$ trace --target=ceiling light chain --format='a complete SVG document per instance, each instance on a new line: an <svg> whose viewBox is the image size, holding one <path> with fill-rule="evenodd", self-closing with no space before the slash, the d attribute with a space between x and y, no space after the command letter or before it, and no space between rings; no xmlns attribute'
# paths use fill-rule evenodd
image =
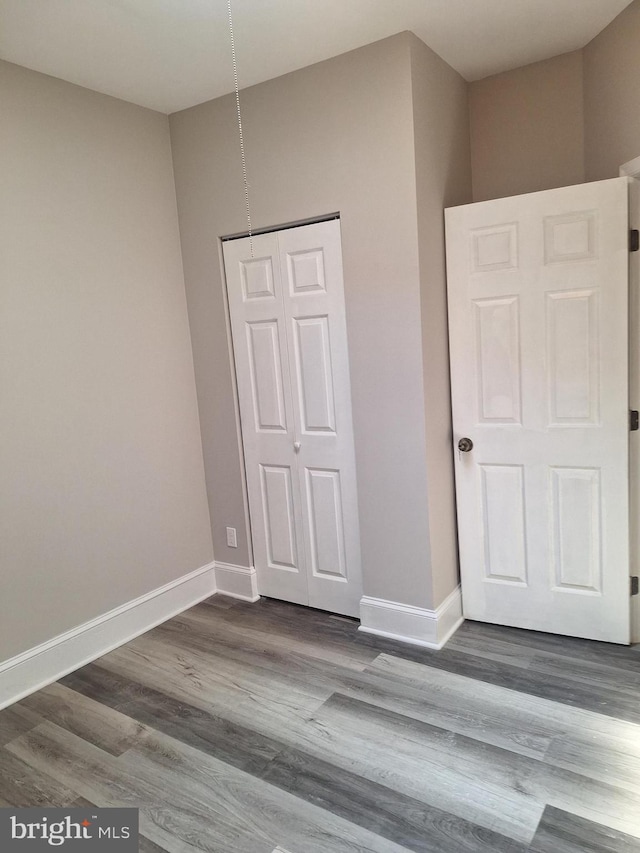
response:
<svg viewBox="0 0 640 853"><path fill-rule="evenodd" d="M251 217L245 153L239 91L239 85L233 26L231 0L228 0L228 15L234 77L237 115L240 148L242 167L245 202L251 257L253 257L253 247Z"/></svg>

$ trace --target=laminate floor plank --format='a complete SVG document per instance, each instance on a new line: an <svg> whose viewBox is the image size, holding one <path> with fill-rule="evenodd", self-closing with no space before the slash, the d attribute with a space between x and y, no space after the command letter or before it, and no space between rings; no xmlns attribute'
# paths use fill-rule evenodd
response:
<svg viewBox="0 0 640 853"><path fill-rule="evenodd" d="M315 719L332 732L339 732L352 743L360 740L378 744L377 759L382 767L397 770L401 761L410 767L412 762L430 768L430 772L438 781L437 796L442 796L445 784L452 776L453 786L463 801L465 790L473 790L468 780L481 779L486 792L503 792L506 808L520 807L519 822L523 821L525 812L519 800L523 795L529 804L538 803L540 807L536 822L547 803L629 833L640 835L640 794L568 771L537 760L503 750L346 697L335 695L315 714ZM485 816L472 814L473 821L489 827ZM424 783L419 789L425 798L434 796ZM490 821L494 802L493 798L488 805ZM476 805L483 803L477 792L474 796ZM384 748L383 743L385 734L391 746ZM446 805L447 810L455 813L456 806Z"/></svg>
<svg viewBox="0 0 640 853"><path fill-rule="evenodd" d="M297 730L288 726L283 728L280 724L275 732L272 726L271 728L265 719L261 719L259 723L255 724L261 731L262 734L267 736L281 738L289 742L290 745L307 751L316 756L320 755L322 750L327 748L326 742L323 742L319 733L308 728L304 731ZM534 724L539 728L549 720L548 713L550 707L561 717L560 724L560 728L556 727L551 729L547 728L545 735L551 733L555 734L559 731L563 731L579 721L575 719L567 719L567 714L572 715L580 715L581 712L577 709L567 708L566 706L546 700L536 700L540 703L546 705L540 714L539 712ZM528 694L522 695L514 693L514 691L503 688L497 689L501 694L493 704L504 708L504 698L505 694L510 697L516 696L524 708L532 701ZM452 678L452 674L446 671L430 671L423 665L419 665L420 673L425 673L432 690L434 686L434 676L450 680ZM348 746L345 748L338 748L332 743L330 748L332 751L333 758L339 765L346 760L345 757L353 760L352 751L350 752ZM629 727L629 724L619 723L608 717L582 712L582 718L587 717L592 724L595 716L600 724L604 723L605 727L610 726L613 724ZM619 811L625 807L624 797L621 805L619 801L619 797L616 797L614 805L612 807L614 815L608 814L607 819L611 821L619 820L621 817ZM459 680L464 680L471 689L467 689L467 696L483 686L482 682L479 686L477 682L471 683L467 677L454 676ZM433 800L428 799L433 796L433 791L422 791L420 795L433 805ZM543 785L542 790L538 790L538 801L536 801L536 806L544 804L543 798L545 789ZM227 709L222 713L229 713L237 720L240 709L237 705L231 712ZM359 765L359 772L365 774L374 772L374 770L365 766ZM183 686L178 688L178 693L182 693L184 690L189 688L188 680ZM495 692L497 688L487 683L484 688ZM465 704L458 701L449 704L453 707L459 707ZM439 785L436 792L438 797L442 797L442 786ZM530 831L535 821L535 812L528 826ZM484 826L488 823L484 818L479 817L476 819L481 822L485 820ZM512 712L513 708L508 705L506 713ZM400 784L412 784L403 779ZM623 823L623 827L628 828L627 823ZM376 664L374 664L368 669L375 668ZM505 831L505 827L501 827L501 831ZM489 826L494 827L494 824L489 823ZM436 800L437 803L441 803L441 800ZM244 722L250 722L245 718ZM371 778L376 779L375 775Z"/></svg>
<svg viewBox="0 0 640 853"><path fill-rule="evenodd" d="M172 852L179 850L203 850L209 853L265 853L272 850L280 838L290 846L311 853L344 853L357 849L367 853L403 853L406 849L336 816L169 737L146 731L136 746L117 758L53 724L45 723L10 744L9 751L37 769L47 765L63 785L72 780L85 797L103 807L140 807L140 827L148 839Z"/></svg>
<svg viewBox="0 0 640 853"><path fill-rule="evenodd" d="M314 695L302 686L296 687L291 682L284 684L275 678L263 678L258 670L253 678L247 668L236 666L209 666L205 655L195 652L186 653L178 647L143 637L103 657L99 662L103 668L127 675L143 684L160 688L164 685L178 698L182 695L196 697L207 707L221 707L228 703L247 702L259 705L266 712L277 713L282 719L295 716L304 718L315 709L330 695L330 691L323 691L320 696Z"/></svg>
<svg viewBox="0 0 640 853"><path fill-rule="evenodd" d="M466 622L444 650L437 652L358 632L355 621L268 599L256 604L217 595L0 713L0 805L125 806L140 808L141 853L271 853L278 848L293 853L403 853L577 853L611 853L637 849L640 832L640 659L638 650Z"/></svg>
<svg viewBox="0 0 640 853"><path fill-rule="evenodd" d="M426 649L371 635L365 635L365 641L383 653L464 675L482 681L559 702L640 723L640 707L628 693L622 674L617 687L598 685L571 678L571 658L574 654L581 660L637 673L640 666L640 654L637 649L565 637L560 637L478 623L465 622L459 630L461 638L454 637L442 651ZM559 654L566 647L566 669L560 674L538 672L531 665L535 649ZM496 639L502 644L521 645L520 649L512 651L507 661L495 648ZM472 637L483 637L486 629L487 643L480 640L466 641ZM532 648L527 650L526 639L531 635ZM359 636L356 642L364 642Z"/></svg>
<svg viewBox="0 0 640 853"><path fill-rule="evenodd" d="M79 797L79 798L69 805L70 808L96 808L96 804L83 797Z"/></svg>
<svg viewBox="0 0 640 853"><path fill-rule="evenodd" d="M498 839L506 850L522 850L519 846L479 827L406 796L335 766L269 738L260 738L256 733L149 689L148 702L143 702L139 696L134 700L118 702L119 709L146 725L260 778L312 802L317 802L324 790L323 807L366 828L376 827L378 834L402 844L412 850L440 850L434 839L455 843L460 849L494 850ZM100 701L117 702L115 697L127 697L129 681L92 665L90 678L82 671L75 676L75 689L91 691Z"/></svg>
<svg viewBox="0 0 640 853"><path fill-rule="evenodd" d="M477 637L467 632L461 637L454 637L448 646L450 651L455 651L523 668L542 675L559 676L570 681L586 683L603 691L612 691L614 696L629 697L633 700L640 686L640 660L636 660L634 666L625 667L626 678L621 678L619 658L606 657L581 659L549 650L543 652L535 648L526 648L520 644L494 639L489 644L478 644Z"/></svg>
<svg viewBox="0 0 640 853"><path fill-rule="evenodd" d="M96 702L67 687L60 683L54 683L33 694L22 701L21 706L38 715L40 719L54 723L83 738L87 741L115 755L119 755L131 746L139 735L142 729L140 724L120 714L115 713L102 703Z"/></svg>
<svg viewBox="0 0 640 853"><path fill-rule="evenodd" d="M542 756L548 748L555 731L546 729L540 722L533 724L514 715L496 713L489 715L477 706L470 707L432 701L432 693L386 679L379 671L358 671L333 663L322 662L304 655L263 649L260 645L247 640L237 645L226 637L212 643L204 627L194 627L194 630L171 633L172 644L182 650L181 657L187 657L194 651L205 656L206 666L212 670L225 672L236 679L239 673L238 664L245 669L248 680L252 683L260 679L281 685L285 691L291 684L322 702L335 691L424 720L524 754ZM147 642L158 642L156 633Z"/></svg>
<svg viewBox="0 0 640 853"><path fill-rule="evenodd" d="M529 667L532 659L538 651L515 643L509 642L505 639L492 639L490 643L484 644L479 644L476 636L467 632L462 633L465 622L447 644L447 650L477 656L489 660L525 669Z"/></svg>
<svg viewBox="0 0 640 853"><path fill-rule="evenodd" d="M229 646L216 645L216 649L202 647L196 642L183 640L172 644L170 653L184 671L206 672L217 688L219 683L262 702L281 702L290 695L292 704L312 710L327 699L335 689L338 680L336 676L339 671L336 667L303 659L294 653L262 654L257 649L250 654L234 654ZM156 635L147 635L137 639L130 648L154 660L164 659L168 644Z"/></svg>
<svg viewBox="0 0 640 853"><path fill-rule="evenodd" d="M546 763L575 772L581 775L616 785L640 794L640 733L633 740L622 733L618 736L577 730L553 739L544 757Z"/></svg>
<svg viewBox="0 0 640 853"><path fill-rule="evenodd" d="M138 853L168 853L167 849L155 843L139 832L138 835ZM83 808L92 809L96 808L95 804L88 800L82 797L81 797L70 805L71 808Z"/></svg>
<svg viewBox="0 0 640 853"><path fill-rule="evenodd" d="M555 654L544 654L540 653L533 656L528 669L535 673L568 679L573 682L582 682L602 691L605 696L609 690L613 697L619 697L623 702L626 698L632 703L637 696L640 685L640 659L635 669L622 669L617 666L612 666L610 662L602 663L595 661L585 661ZM620 677L623 672L625 677Z"/></svg>
<svg viewBox="0 0 640 853"><path fill-rule="evenodd" d="M271 599L262 598L256 605L239 602L233 612L222 612L221 617L223 622L246 628L256 629L268 635L273 633L297 643L303 640L309 640L315 645L332 646L348 657L362 656L365 648L371 648L369 643L353 643L360 636L364 636L358 632L358 621L354 619L338 618L318 610ZM207 607L206 603L193 608L188 612L194 616ZM368 656L376 652L371 651Z"/></svg>
<svg viewBox="0 0 640 853"><path fill-rule="evenodd" d="M625 670L637 671L640 661L640 644L631 647L539 632L512 628L467 620L461 627L461 634L457 641L469 638L479 647L489 651L497 640L520 647L522 654L532 656L538 653L550 653L569 659L606 665Z"/></svg>
<svg viewBox="0 0 640 853"><path fill-rule="evenodd" d="M76 794L75 799L82 797L98 807L136 807L139 801L165 802L166 794L155 783L144 784L132 774L129 779L119 768L117 758L53 723L45 722L9 744L5 750L35 771L48 773L61 785L70 788L72 784Z"/></svg>
<svg viewBox="0 0 640 853"><path fill-rule="evenodd" d="M209 812L214 811L213 827L229 826L231 830L242 824L242 834L229 849L242 851L254 849L254 842L267 836L270 840L269 851L279 844L290 850L301 850L307 853L340 853L357 850L363 853L406 853L406 848L376 834L314 804L230 767L184 744L164 736L148 735L143 741L119 759L123 763L129 761L132 768L161 780L169 787L187 789L192 800L200 803Z"/></svg>
<svg viewBox="0 0 640 853"><path fill-rule="evenodd" d="M462 673L454 667L450 668L438 658L429 656L426 660L414 660L410 657L385 654L378 655L374 662L368 666L366 672L382 671L402 682L407 681L433 689L452 690L461 693L471 685L482 702L498 701L511 710L517 708L530 711L548 731L558 733L558 725L570 728L578 722L600 732L632 738L637 737L640 730L640 722L628 720L626 716L616 717L606 703L596 703L596 708L585 708L580 704L559 701L549 697L518 690L507 684L497 683L492 679L474 678L465 667ZM570 699L571 686L567 686L567 693Z"/></svg>
<svg viewBox="0 0 640 853"><path fill-rule="evenodd" d="M42 721L38 715L31 712L25 706L23 701L0 711L0 747L33 728Z"/></svg>
<svg viewBox="0 0 640 853"><path fill-rule="evenodd" d="M535 672L531 669L456 651L445 648L439 652L414 648L408 646L402 649L394 649L393 654L399 657L482 681L536 697L549 699L558 703L599 713L640 724L640 705L624 692L618 692L555 675Z"/></svg>
<svg viewBox="0 0 640 853"><path fill-rule="evenodd" d="M166 624L148 635L149 642L169 643L186 654L203 654L210 666L231 669L241 667L260 674L265 673L269 679L281 677L291 681L297 688L310 693L323 701L335 687L337 677L359 672L366 666L365 662L357 669L344 661L326 661L280 645L267 645L262 635L236 635L224 630L224 626L216 626L212 633L208 628L210 620L185 621L181 624Z"/></svg>
<svg viewBox="0 0 640 853"><path fill-rule="evenodd" d="M138 853L167 853L166 849L155 843L144 836L140 832L139 836Z"/></svg>
<svg viewBox="0 0 640 853"><path fill-rule="evenodd" d="M380 655L368 670L379 672L403 686L409 684L428 701L449 708L464 708L474 719L484 714L498 721L503 719L518 724L522 731L546 732L548 747L536 757L543 757L545 762L592 778L636 791L640 791L640 726L636 724L504 688L387 655Z"/></svg>
<svg viewBox="0 0 640 853"><path fill-rule="evenodd" d="M264 637L278 637L281 643L289 643L293 647L305 647L314 654L330 655L338 663L361 661L365 663L371 662L389 641L358 631L359 621L345 617L338 618L324 612L271 599L262 599L256 606L241 602L233 613L221 612L221 620L236 630L261 632ZM189 611L189 615L197 618L199 614L198 606Z"/></svg>
<svg viewBox="0 0 640 853"><path fill-rule="evenodd" d="M499 834L513 837L520 841L530 841L542 811L542 805L508 789L496 786L487 790L485 780L464 781L468 794L458 800L455 787L463 782L460 775L452 772L446 767L438 767L438 775L428 776L421 772L421 765L409 756L402 764L399 755L391 750L386 766L380 762L381 751L376 745L375 752L365 738L347 737L337 728L329 728L307 712L297 715L275 713L243 698L218 708L219 713L236 724L247 728L251 726L265 738L278 740L285 746L293 747L318 758L328 755L340 770L357 768L357 772L370 780L394 788L401 793L419 798L426 804L445 810L452 810L459 818L471 814L471 820ZM191 703L204 710L208 702L189 677L173 681L165 676L155 679L156 685L164 682L165 690L177 698L189 693ZM149 672L146 668L141 676L148 684ZM466 804L467 796L477 801L470 805ZM102 658L101 666L112 656Z"/></svg>
<svg viewBox="0 0 640 853"><path fill-rule="evenodd" d="M257 650L238 652L225 646L220 655L217 643L214 649L208 648L208 666L217 671L224 671L237 678L239 673L238 664L246 666L247 679L257 681L262 679L276 683L284 690L288 690L290 685L322 702L335 691L430 722L526 754L542 756L548 748L554 733L539 725L523 727L518 719L508 719L506 715L491 719L484 713L469 714L463 708L439 705L431 702L429 694L385 679L379 672L361 672L335 665L327 666L297 655L283 653L263 655ZM193 637L189 640L184 637L179 644L185 651L190 645L200 649L201 637Z"/></svg>
<svg viewBox="0 0 640 853"><path fill-rule="evenodd" d="M224 847L206 841L208 833L202 830L203 818L194 813L186 791L169 789L158 778L151 778L130 766L122 766L121 759L108 753L51 723L45 723L13 742L7 749L36 772L49 772L61 786L74 785L84 798L103 808L129 807L139 809L141 832L147 839L170 853L190 853L196 849L222 853Z"/></svg>
<svg viewBox="0 0 640 853"><path fill-rule="evenodd" d="M290 749L279 754L267 767L263 778L273 784L345 818L351 822L367 828L386 838L390 839L417 853L437 853L454 850L458 853L491 853L498 850L502 853L524 853L526 846L443 810L429 806L413 797L404 795L391 788L344 769L338 770L333 763L311 758L308 754Z"/></svg>
<svg viewBox="0 0 640 853"><path fill-rule="evenodd" d="M597 823L549 806L544 813L538 830L531 845L531 853L640 853L640 839L630 836Z"/></svg>
<svg viewBox="0 0 640 853"><path fill-rule="evenodd" d="M219 609L228 610L241 605L241 600L222 594L218 593L203 601L200 605L213 607L215 609Z"/></svg>
<svg viewBox="0 0 640 853"><path fill-rule="evenodd" d="M454 702L456 696L468 703L474 694L485 708L501 707L510 714L524 713L531 727L538 726L552 737L564 732L579 723L594 731L625 737L636 737L640 729L640 724L610 715L512 689L490 681L478 680L451 670L432 665L431 658L425 663L413 661L382 653L365 671L383 674L400 684L407 684L427 695L434 690L442 702Z"/></svg>
<svg viewBox="0 0 640 853"><path fill-rule="evenodd" d="M409 660L384 653L380 655L365 671L380 674L400 685L407 685L448 705L467 704L474 712L480 709L473 704L474 695L478 704L489 712L502 708L505 714L513 715L526 728L538 729L553 738L568 732L586 731L625 740L640 757L640 724L599 712L581 708L519 691L432 665L432 658L428 659L426 663Z"/></svg>
<svg viewBox="0 0 640 853"><path fill-rule="evenodd" d="M462 798L458 818L470 814L473 821L502 835L519 831L516 825L520 820L526 828L519 840L530 840L542 812L542 806L508 790L496 787L487 792L484 779L474 785L452 773L445 767L439 769L437 776L429 777L420 773L421 778L416 788L415 774L422 766L411 760L402 765L396 753L391 752L388 765L381 764L379 751L372 751L371 744L358 739L345 738L340 730L328 730L326 726L314 720L299 720L295 726L290 719L285 726L281 719L256 711L255 705L249 708L249 718L243 714L247 709L241 702L226 708L225 717L247 728L253 718L253 727L263 735L269 745L275 740L279 740L283 746L293 747L316 759L328 755L341 773L355 767L359 774L371 781L394 788L411 797L417 789L424 805L431 805L444 810L449 806L456 809L457 787L466 785L470 790L469 796L481 801L481 805L469 807L466 803L466 797ZM93 681L111 686L102 675L98 674ZM134 715L132 705L120 705ZM505 804L510 806L509 814L503 815ZM450 737L452 733L442 730L444 737ZM152 721L145 717L146 722L153 726ZM177 736L189 738L183 733Z"/></svg>
<svg viewBox="0 0 640 853"><path fill-rule="evenodd" d="M245 616L245 607L238 606L232 611L219 611L213 619L211 609L207 604L201 604L154 629L152 634L189 634L199 629L205 632L211 631L211 635L224 645L225 638L240 645L245 641L269 649L301 654L320 661L357 669L362 669L378 655L378 650L356 642L358 637L357 626L349 623L346 627L338 621L338 631L333 628L327 637L321 635L316 638L308 626L303 630L297 631L285 622L280 628L260 624L254 617L249 621Z"/></svg>
<svg viewBox="0 0 640 853"><path fill-rule="evenodd" d="M188 705L240 727L255 731L260 736L282 741L288 745L291 737L302 738L308 719L320 703L315 699L312 709L305 704L301 708L291 701L291 697L282 697L282 701L259 703L254 697L231 687L224 687L222 681L215 690L210 684L195 683L191 676L180 669L165 671L163 667L143 666L127 657L116 659L106 655L96 666L114 676L123 676L130 681L138 679L137 689L141 696L150 689L165 694L171 699ZM85 673L81 671L82 675L76 673L73 680L64 679L65 686L76 686L82 691L81 683ZM119 709L131 706L119 705ZM92 679L96 680L95 670Z"/></svg>
<svg viewBox="0 0 640 853"><path fill-rule="evenodd" d="M49 773L47 767L34 768L9 752L6 746L0 750L0 799L6 807L30 807L53 808L69 806L77 800L79 795L72 785L63 785Z"/></svg>
<svg viewBox="0 0 640 853"><path fill-rule="evenodd" d="M132 690L133 684L130 679L94 664L68 677L67 681L74 689L127 715L137 722L164 734L175 738L234 767L256 775L287 746L280 741L261 735L251 728L237 724L230 720L151 688Z"/></svg>

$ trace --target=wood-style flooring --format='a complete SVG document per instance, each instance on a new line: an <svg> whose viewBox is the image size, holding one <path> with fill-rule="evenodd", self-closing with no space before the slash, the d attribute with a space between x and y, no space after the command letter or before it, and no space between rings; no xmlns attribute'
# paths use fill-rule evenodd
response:
<svg viewBox="0 0 640 853"><path fill-rule="evenodd" d="M250 604L216 596L0 713L0 806L127 806L140 808L141 853L204 851L214 853L403 853L525 853L616 853L640 850L640 650L466 622L443 651L432 651L362 634L354 621L271 600Z"/></svg>

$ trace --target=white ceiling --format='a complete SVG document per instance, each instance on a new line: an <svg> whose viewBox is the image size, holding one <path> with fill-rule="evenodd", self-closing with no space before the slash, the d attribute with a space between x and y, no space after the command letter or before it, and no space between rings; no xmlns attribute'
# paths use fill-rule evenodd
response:
<svg viewBox="0 0 640 853"><path fill-rule="evenodd" d="M232 0L240 86L252 85L407 29L412 31L470 81L584 46L629 4L632 0ZM130 101L168 113L232 92L233 82L226 0L0 0L0 58Z"/></svg>

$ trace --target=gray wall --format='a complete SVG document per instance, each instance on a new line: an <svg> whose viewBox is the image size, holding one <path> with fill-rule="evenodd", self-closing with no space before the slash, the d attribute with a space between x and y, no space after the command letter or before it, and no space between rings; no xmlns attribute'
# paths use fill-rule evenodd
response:
<svg viewBox="0 0 640 853"><path fill-rule="evenodd" d="M640 0L634 0L610 25L581 50L475 82L470 85L470 108L474 201L618 176L619 165L640 156L640 114L638 93L640 89Z"/></svg>
<svg viewBox="0 0 640 853"><path fill-rule="evenodd" d="M212 559L193 371L181 265L167 117L7 63L0 63L0 408L3 417L0 447L0 661L204 565Z"/></svg>
<svg viewBox="0 0 640 853"><path fill-rule="evenodd" d="M469 87L474 200L478 201L584 182L584 124L582 51L576 51L471 83Z"/></svg>
<svg viewBox="0 0 640 853"><path fill-rule="evenodd" d="M411 42L412 86L414 121L423 368L423 389L426 431L425 452L427 463L430 548L432 567L433 600L438 605L458 584L458 566L452 444L446 279L444 254L444 207L471 202L471 173L467 87L465 81L414 35Z"/></svg>
<svg viewBox="0 0 640 853"><path fill-rule="evenodd" d="M588 180L597 180L617 176L620 165L640 156L640 0L635 0L613 22L584 49L585 89L585 132L586 176Z"/></svg>
<svg viewBox="0 0 640 853"><path fill-rule="evenodd" d="M416 37L407 32L243 91L241 97L254 227L272 226L338 211L341 217L365 593L374 596L431 608L434 601L430 551L422 339L420 264L417 234L416 156L414 135L411 51ZM170 119L182 244L216 559L246 565L249 557L218 237L246 229L234 101L228 96L173 115ZM431 56L428 69L434 99L450 97L453 74L441 60ZM226 548L224 527L238 527L239 549ZM442 263L443 246L436 240L436 263ZM434 158L446 170L447 154ZM440 265L435 286L444 288ZM441 216L442 198L433 198ZM463 84L452 85L458 98Z"/></svg>

